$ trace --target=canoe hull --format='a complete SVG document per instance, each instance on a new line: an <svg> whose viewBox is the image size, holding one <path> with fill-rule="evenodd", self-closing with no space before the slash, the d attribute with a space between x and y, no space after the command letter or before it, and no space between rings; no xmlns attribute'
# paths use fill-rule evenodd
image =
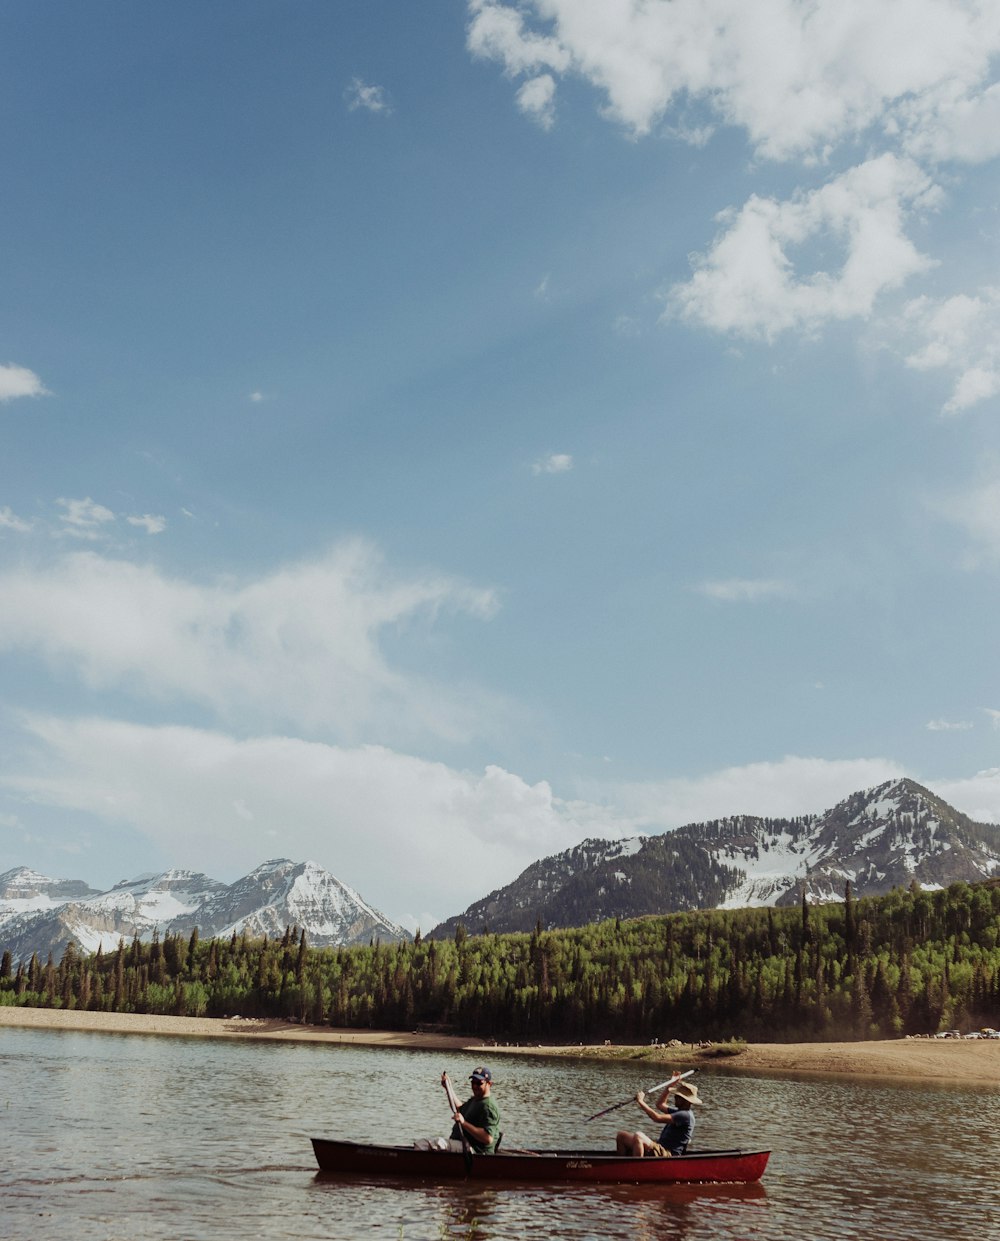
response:
<svg viewBox="0 0 1000 1241"><path fill-rule="evenodd" d="M430 1180L467 1179L488 1182L533 1182L629 1184L751 1183L760 1180L768 1161L770 1151L705 1151L672 1158L635 1158L594 1151L515 1152L473 1157L469 1168L462 1153L420 1150L409 1147L376 1145L312 1138L312 1145L321 1173L346 1173L389 1178L419 1177Z"/></svg>

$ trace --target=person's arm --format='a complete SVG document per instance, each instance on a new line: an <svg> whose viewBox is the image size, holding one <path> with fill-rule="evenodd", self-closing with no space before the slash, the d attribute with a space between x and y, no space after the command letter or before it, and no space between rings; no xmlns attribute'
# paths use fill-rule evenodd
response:
<svg viewBox="0 0 1000 1241"><path fill-rule="evenodd" d="M661 1111L649 1105L645 1100L645 1096L643 1091L638 1091L635 1097L637 1104L650 1118L661 1124L668 1124L672 1119L672 1113Z"/></svg>
<svg viewBox="0 0 1000 1241"><path fill-rule="evenodd" d="M473 1141L483 1146L492 1146L495 1137L486 1129L469 1122L459 1111L454 1114L455 1121Z"/></svg>
<svg viewBox="0 0 1000 1241"><path fill-rule="evenodd" d="M679 1070L675 1070L671 1079L666 1085L659 1098L657 1105L658 1109L664 1109L667 1103L668 1098L677 1082L681 1080L682 1076Z"/></svg>

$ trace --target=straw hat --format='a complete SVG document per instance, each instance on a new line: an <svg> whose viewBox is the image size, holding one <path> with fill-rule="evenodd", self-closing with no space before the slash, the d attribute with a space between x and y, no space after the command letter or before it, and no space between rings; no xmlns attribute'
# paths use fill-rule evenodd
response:
<svg viewBox="0 0 1000 1241"><path fill-rule="evenodd" d="M703 1104L703 1100L699 1097L697 1086L686 1081L680 1081L673 1089L672 1093L690 1104L697 1105Z"/></svg>

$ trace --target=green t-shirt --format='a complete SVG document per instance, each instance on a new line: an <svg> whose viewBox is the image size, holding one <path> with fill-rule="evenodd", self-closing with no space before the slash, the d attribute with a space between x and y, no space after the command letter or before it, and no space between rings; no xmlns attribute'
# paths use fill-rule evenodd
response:
<svg viewBox="0 0 1000 1241"><path fill-rule="evenodd" d="M496 1142L500 1127L500 1116L498 1108L491 1095L481 1099L471 1098L459 1106L459 1112L469 1123L487 1131L493 1140L489 1146L485 1146L475 1141L471 1134L466 1135L474 1152L480 1154L495 1154ZM460 1140L463 1134L456 1122L450 1135L452 1139Z"/></svg>

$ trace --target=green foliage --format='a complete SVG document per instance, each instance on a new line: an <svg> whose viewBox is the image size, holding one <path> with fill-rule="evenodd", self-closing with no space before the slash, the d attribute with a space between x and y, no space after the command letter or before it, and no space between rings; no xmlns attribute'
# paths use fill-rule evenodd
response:
<svg viewBox="0 0 1000 1241"><path fill-rule="evenodd" d="M296 927L274 942L242 936L210 941L169 935L86 958L69 945L59 965L33 959L0 976L0 1004L213 1016L265 1017L332 1026L443 1030L507 1041L649 1044L652 1039L711 1040L725 1048L729 1039L786 1040L889 1037L961 1025L1000 1025L1000 881L932 891L894 889L889 895L818 906L703 911L598 923L576 929L472 936L462 931L450 939L339 949L311 949Z"/></svg>

